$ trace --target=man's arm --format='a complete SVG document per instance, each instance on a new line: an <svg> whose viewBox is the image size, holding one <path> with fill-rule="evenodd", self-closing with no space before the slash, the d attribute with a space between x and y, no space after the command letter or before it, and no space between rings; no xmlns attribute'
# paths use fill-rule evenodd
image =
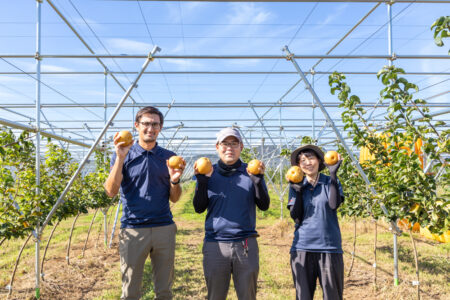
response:
<svg viewBox="0 0 450 300"><path fill-rule="evenodd" d="M170 192L169 199L174 203L175 203L180 199L182 192L181 186L179 183L175 185L171 183L170 184Z"/></svg>
<svg viewBox="0 0 450 300"><path fill-rule="evenodd" d="M123 177L122 173L124 161L132 145L127 146L123 146L126 142L118 142L118 133L116 133L114 137L114 142L116 154L116 158L113 166L110 171L110 173L104 185L106 193L109 197L113 197L117 195L120 189L120 187Z"/></svg>
<svg viewBox="0 0 450 300"><path fill-rule="evenodd" d="M180 182L181 176L184 170L186 163L183 158L183 166L178 169L171 168L169 165L168 160L166 162L169 173L170 179L170 191L169 198L171 202L175 203L180 199L182 192L182 190Z"/></svg>
<svg viewBox="0 0 450 300"><path fill-rule="evenodd" d="M104 186L106 193L109 197L113 197L117 195L120 189L120 187L123 177L122 171L123 167L124 159L122 158L116 157L116 159L108 177L105 183L104 182Z"/></svg>

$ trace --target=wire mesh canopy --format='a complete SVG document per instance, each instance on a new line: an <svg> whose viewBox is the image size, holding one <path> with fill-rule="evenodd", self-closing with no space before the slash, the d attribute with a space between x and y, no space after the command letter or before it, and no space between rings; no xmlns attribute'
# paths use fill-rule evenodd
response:
<svg viewBox="0 0 450 300"><path fill-rule="evenodd" d="M41 15L37 15L34 2L21 0L0 2L0 123L20 129L36 127L36 85L40 82L40 128L49 135L70 143L75 157L81 157L100 132L127 88L132 85L148 53L157 45L161 48L136 85L106 133L107 141L119 130L132 129L134 117L139 108L149 105L158 107L167 116L158 143L186 157L215 154L215 133L227 126L237 126L246 138L246 147L264 147L267 153L275 149L297 147L302 136L310 136L326 149L336 143L336 138L295 69L280 49L287 44L338 128L343 129L338 99L329 92L328 75L335 71L344 73L355 94L361 97L363 107L371 112L373 121L382 125L389 104L379 102L379 92L382 86L375 74L390 61L405 70L405 77L420 87L415 97L426 99L434 118L446 121L450 110L449 86L450 64L447 47L436 47L429 27L448 7L449 1L397 1L393 5L375 1L245 1L95 1L55 0L43 2ZM40 25L41 35L37 35L36 27ZM37 53L37 42L42 50ZM40 60L40 71L35 67Z"/></svg>

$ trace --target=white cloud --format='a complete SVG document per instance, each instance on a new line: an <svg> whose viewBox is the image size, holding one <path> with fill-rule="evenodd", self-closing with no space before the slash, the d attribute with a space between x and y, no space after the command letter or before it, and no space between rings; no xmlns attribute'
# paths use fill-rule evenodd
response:
<svg viewBox="0 0 450 300"><path fill-rule="evenodd" d="M148 43L136 41L130 39L118 38L111 38L107 40L108 47L111 51L113 53L129 53L136 54L147 53L151 51L153 47L154 46Z"/></svg>
<svg viewBox="0 0 450 300"><path fill-rule="evenodd" d="M337 19L341 19L342 14L344 13L349 5L350 4L342 4L338 6L337 6L333 13L329 13L329 14L325 20L320 22L320 27L322 27L331 23L335 20Z"/></svg>
<svg viewBox="0 0 450 300"><path fill-rule="evenodd" d="M26 75L17 75L13 76L1 75L0 78L0 83L5 83L10 84L15 83L19 83L23 84L24 83L29 84L34 82L34 79Z"/></svg>
<svg viewBox="0 0 450 300"><path fill-rule="evenodd" d="M265 10L260 6L259 6L254 3L232 3L231 6L234 14L228 15L229 23L234 24L248 23L255 24L260 24L265 22L269 20L272 16L271 12Z"/></svg>
<svg viewBox="0 0 450 300"><path fill-rule="evenodd" d="M44 72L69 72L73 71L72 69L64 67L54 65L50 65L42 64L41 67L41 71Z"/></svg>
<svg viewBox="0 0 450 300"><path fill-rule="evenodd" d="M175 65L180 67L180 69L190 68L203 66L201 64L190 59L167 59L163 62Z"/></svg>
<svg viewBox="0 0 450 300"><path fill-rule="evenodd" d="M197 13L209 4L205 2L184 2L186 3L182 3L182 8L183 16L187 16Z"/></svg>
<svg viewBox="0 0 450 300"><path fill-rule="evenodd" d="M184 46L182 41L179 41L176 45L176 46L171 49L170 53L178 54L180 53L184 53Z"/></svg>

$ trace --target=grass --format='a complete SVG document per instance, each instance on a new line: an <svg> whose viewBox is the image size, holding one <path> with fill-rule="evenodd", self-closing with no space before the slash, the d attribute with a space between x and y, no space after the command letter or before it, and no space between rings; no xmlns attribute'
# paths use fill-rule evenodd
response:
<svg viewBox="0 0 450 300"><path fill-rule="evenodd" d="M46 268L48 273L46 281L43 285L43 299L63 298L80 299L119 299L121 292L121 283L117 247L117 242L112 249L105 249L102 245L103 236L100 231L98 247L95 248L103 214L98 214L90 239L89 248L85 258L80 257L89 224L93 213L79 217L72 244L71 266L65 266L65 249L72 219L64 221L57 230L47 256ZM393 281L392 234L387 231L388 225L381 222L379 227L377 257L378 274L377 287L373 287L373 222L362 219L357 221L357 240L355 265L350 276L345 278L344 298L349 299L363 298L368 299L415 299L416 295L415 287L411 283L415 278L415 269L411 244L408 235L404 234L398 238L399 248L399 269L400 285L394 288ZM265 213L258 211L257 229L260 235L258 241L260 249L260 270L258 282L258 299L295 299L295 294L289 262L289 251L293 235L293 223L284 207L284 219L280 221L280 200L271 190L271 208ZM205 214L196 214L193 209L192 202L194 187L192 183L184 184L184 192L180 201L171 207L178 227L175 263L175 279L173 290L175 299L204 299L207 293L203 275L201 247L203 243ZM423 299L450 299L450 262L449 258L450 244L440 244L414 234L417 241L421 274L420 282ZM25 252L19 268L13 296L18 299L23 299L32 294L34 245L30 244ZM8 241L0 248L0 283L3 288L8 282L21 241ZM340 223L343 242L345 269L346 274L350 265L353 237L353 219L341 218ZM151 262L147 260L144 270L143 299L153 299L154 295L151 277ZM237 299L232 285L227 299ZM320 286L316 291L316 299L321 299ZM91 283L82 286L86 280ZM5 295L2 290L0 298ZM46 235L51 231L47 228Z"/></svg>

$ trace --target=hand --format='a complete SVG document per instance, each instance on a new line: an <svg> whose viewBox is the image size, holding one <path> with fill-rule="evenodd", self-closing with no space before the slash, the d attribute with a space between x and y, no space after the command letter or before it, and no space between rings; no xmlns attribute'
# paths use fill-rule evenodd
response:
<svg viewBox="0 0 450 300"><path fill-rule="evenodd" d="M132 144L128 146L124 146L125 142L118 142L118 136L119 132L117 132L114 136L114 144L117 157L121 159L124 159L128 153L130 149L134 143L134 140Z"/></svg>
<svg viewBox="0 0 450 300"><path fill-rule="evenodd" d="M194 165L194 174L197 175L199 174L199 172L197 168L197 162L195 162ZM206 174L204 174L205 176L210 177L211 177L212 173L213 173L214 167L212 167L210 172Z"/></svg>
<svg viewBox="0 0 450 300"><path fill-rule="evenodd" d="M265 165L262 161L258 170L259 171L258 175L254 175L254 176L260 176L264 174L265 170ZM253 175L250 171L249 170L247 166L247 170L246 168L248 174L251 175Z"/></svg>
<svg viewBox="0 0 450 300"><path fill-rule="evenodd" d="M185 160L183 159L182 158L183 163L182 166L178 169L171 168L169 165L168 160L166 160L166 164L169 172L170 180L173 182L178 182L180 179L182 174L183 174L186 164Z"/></svg>
<svg viewBox="0 0 450 300"><path fill-rule="evenodd" d="M338 160L336 164L334 165L329 165L325 163L324 163L325 165L329 170L331 176L336 176L338 170L342 162L342 159L340 154L338 152Z"/></svg>
<svg viewBox="0 0 450 300"><path fill-rule="evenodd" d="M297 192L301 192L302 188L303 188L303 184L301 183L294 183L290 182L290 186Z"/></svg>

